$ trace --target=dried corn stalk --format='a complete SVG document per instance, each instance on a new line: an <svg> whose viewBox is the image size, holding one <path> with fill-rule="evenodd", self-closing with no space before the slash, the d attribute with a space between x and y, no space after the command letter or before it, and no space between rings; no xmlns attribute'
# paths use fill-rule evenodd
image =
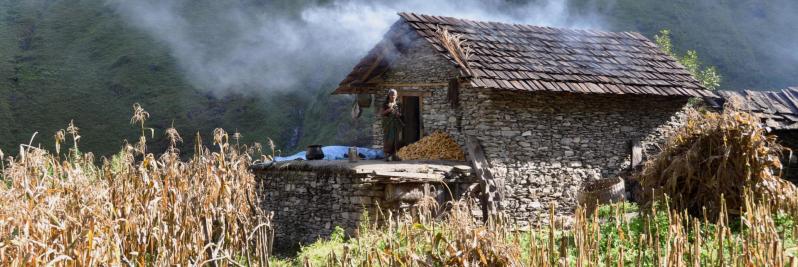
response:
<svg viewBox="0 0 798 267"><path fill-rule="evenodd" d="M780 156L783 149L776 141L776 137L765 133L758 118L748 113L738 111L728 104L722 113L688 111L688 122L670 138L663 150L653 161L647 162L639 178L642 188L646 191L648 205L652 200L651 195L654 191L654 198L666 194L674 199L677 208L686 209L694 215L702 216L702 209L706 207L708 216L713 218L722 212L720 202L722 196L725 200L729 215L740 215L744 212L743 197L745 188L751 188L757 198L773 203L779 208L794 208L796 188L793 184L780 178L781 168Z"/></svg>
<svg viewBox="0 0 798 267"><path fill-rule="evenodd" d="M448 134L441 132L436 132L410 145L401 148L398 152L399 157L406 160L450 160L465 161L465 156L463 151L460 147Z"/></svg>
<svg viewBox="0 0 798 267"><path fill-rule="evenodd" d="M447 28L441 27L437 27L435 33L442 46L448 51L452 58L461 68L467 75L473 75L473 74L467 61L470 59L472 50L466 43L461 34L456 34L449 32Z"/></svg>

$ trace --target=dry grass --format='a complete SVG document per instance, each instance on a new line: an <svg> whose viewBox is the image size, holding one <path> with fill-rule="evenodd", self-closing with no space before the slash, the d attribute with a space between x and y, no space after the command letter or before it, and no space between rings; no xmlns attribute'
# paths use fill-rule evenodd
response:
<svg viewBox="0 0 798 267"><path fill-rule="evenodd" d="M743 201L748 207L738 221L730 221L727 212L720 212L718 221L712 222L694 217L670 208L665 201L648 209L631 213L624 204L606 206L589 216L581 207L574 214L575 223L570 229L561 228L563 218L555 216L553 206L547 223L521 231L509 224L483 225L473 220L466 205L456 204L446 220L437 220L429 216L435 212L417 212L414 217L392 218L388 216L387 225L363 224L351 240L322 246L333 252L326 257L313 259L301 256L292 263L307 266L795 266L795 238L798 230L791 219L785 220L782 214L775 216L767 202L759 202L746 195Z"/></svg>
<svg viewBox="0 0 798 267"><path fill-rule="evenodd" d="M746 207L743 201L744 188L751 188L758 198L776 204L773 208L792 209L796 207L795 197L796 191L795 186L779 177L782 168L780 157L783 149L776 141L776 137L765 133L757 117L747 113L736 111L733 106L729 106L721 113L690 111L686 125L678 131L669 140L660 155L645 165L643 172L638 179L649 202L664 194L674 197L673 203L677 209L687 209L691 214L701 217L705 211L710 218L716 218L721 210L720 201L724 197L729 214L740 215Z"/></svg>
<svg viewBox="0 0 798 267"><path fill-rule="evenodd" d="M218 150L203 149L187 161L181 161L174 146L182 140L175 129L166 131L173 147L158 157L146 152L146 120L149 114L136 104L131 122L137 125L142 134L139 145L124 147L119 154L96 165L91 155L78 152L78 129L72 122L67 131L59 131L55 136L57 152L67 133L72 137L73 145L66 157L27 145L21 146L20 156L6 160L0 195L0 266L17 266L57 265L62 266L130 265L146 266L187 265L267 265L272 234L269 215L256 206L254 175L247 170L251 159L248 154L228 148L225 131L217 131Z"/></svg>
<svg viewBox="0 0 798 267"><path fill-rule="evenodd" d="M461 68L465 72L469 75L473 75L468 62L471 56L471 49L461 35L452 33L445 27L438 27L435 32L437 38L442 46L447 50L452 58Z"/></svg>

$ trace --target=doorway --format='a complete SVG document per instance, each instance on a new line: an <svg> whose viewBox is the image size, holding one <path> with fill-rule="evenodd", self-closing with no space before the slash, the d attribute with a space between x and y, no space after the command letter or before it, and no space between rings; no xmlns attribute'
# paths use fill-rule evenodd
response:
<svg viewBox="0 0 798 267"><path fill-rule="evenodd" d="M419 96L402 96L402 113L404 125L402 132L402 146L414 143L420 139L421 133L421 115L420 117L421 100Z"/></svg>

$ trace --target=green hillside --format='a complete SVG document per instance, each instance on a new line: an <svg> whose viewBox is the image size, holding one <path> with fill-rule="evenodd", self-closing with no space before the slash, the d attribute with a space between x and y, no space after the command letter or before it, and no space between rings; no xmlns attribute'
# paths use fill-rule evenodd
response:
<svg viewBox="0 0 798 267"><path fill-rule="evenodd" d="M670 29L677 50L695 49L704 61L717 67L723 76L722 89L772 89L798 85L798 52L793 47L798 41L798 20L794 17L798 10L798 1L784 0L759 1L753 0L709 0L697 1L683 0L669 1L647 0L601 0L599 5L602 14L613 30L638 31L651 38L661 29Z"/></svg>
<svg viewBox="0 0 798 267"><path fill-rule="evenodd" d="M19 143L28 143L33 133L38 132L34 144L51 147L53 133L73 119L81 131L81 149L103 155L114 153L125 139L132 140L136 132L129 122L132 104L138 102L153 115L148 124L156 129L155 150L164 145L163 130L174 122L186 141L183 149L190 152L194 133L198 131L209 141L212 129L218 127L241 132L245 143L273 138L284 151L294 151L307 144L365 144L367 121L349 119L350 98L338 96L330 97L329 92L360 55L353 55L349 62L323 63L307 75L323 82L281 93L213 94L194 87L186 79L166 45L149 35L126 24L104 0L0 0L0 149L15 154ZM798 4L786 0L768 1L738 1L724 0L702 1L611 0L595 2L583 0L572 0L574 15L597 8L611 29L639 31L650 37L663 28L671 29L676 50L696 49L706 62L717 66L724 78L721 88L775 88L798 84L798 64L795 57L785 56L778 46L793 40L796 31L789 15L798 12ZM284 2L267 8L284 8L294 15L303 6L317 3L312 1ZM208 10L198 10L197 16L207 15ZM772 48L762 44L776 44Z"/></svg>
<svg viewBox="0 0 798 267"><path fill-rule="evenodd" d="M143 33L129 28L108 8L98 0L82 1L0 0L0 58L0 95L0 131L1 147L6 151L21 143L27 143L34 131L40 133L34 141L48 147L52 142L52 134L73 119L81 131L81 149L104 155L115 152L124 138L133 139L136 133L129 123L132 103L139 102L153 115L148 124L156 129L156 139L162 140L163 130L174 122L188 143L184 147L191 148L194 132L199 131L209 140L214 127L223 127L230 131L239 130L246 141L262 141L269 137L279 140L287 140L302 115L289 107L305 106L289 94L273 94L268 98L255 95L228 95L220 97L199 91L186 82L165 47Z"/></svg>

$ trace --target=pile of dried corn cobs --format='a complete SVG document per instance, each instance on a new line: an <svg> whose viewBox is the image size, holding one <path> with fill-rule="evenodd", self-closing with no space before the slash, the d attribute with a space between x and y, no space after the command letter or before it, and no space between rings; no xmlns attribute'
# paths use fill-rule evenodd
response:
<svg viewBox="0 0 798 267"><path fill-rule="evenodd" d="M441 132L436 132L421 139L415 143L404 147L399 150L397 154L402 160L450 160L465 161L465 154L458 144L448 134Z"/></svg>

